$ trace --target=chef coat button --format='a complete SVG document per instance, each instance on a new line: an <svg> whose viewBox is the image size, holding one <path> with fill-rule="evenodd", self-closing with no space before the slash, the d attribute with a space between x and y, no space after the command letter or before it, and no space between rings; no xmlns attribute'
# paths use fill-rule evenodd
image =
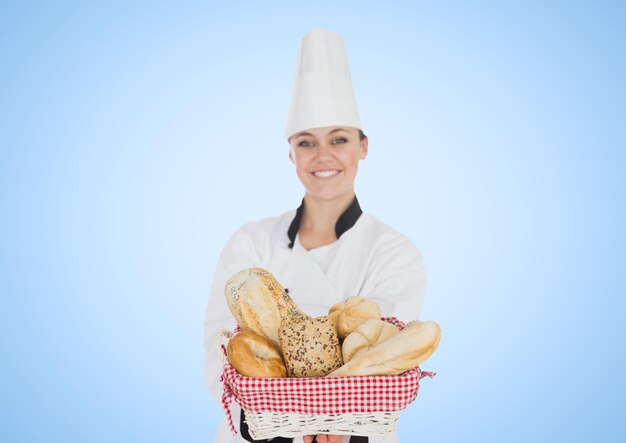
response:
<svg viewBox="0 0 626 443"><path fill-rule="evenodd" d="M289 289L287 288L285 288L285 293L289 294L287 293L289 293Z"/></svg>

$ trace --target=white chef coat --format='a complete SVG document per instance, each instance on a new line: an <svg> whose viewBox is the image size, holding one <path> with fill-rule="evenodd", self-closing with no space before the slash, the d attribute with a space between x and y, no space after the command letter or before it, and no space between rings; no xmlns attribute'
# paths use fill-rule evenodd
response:
<svg viewBox="0 0 626 443"><path fill-rule="evenodd" d="M205 375L210 391L221 406L222 386L219 380L222 370L222 361L218 354L215 338L222 329L234 330L236 323L225 300L224 289L226 280L244 268L261 267L271 272L303 311L312 316L326 315L330 306L354 295L371 298L379 304L383 316L393 316L405 322L418 319L426 282L421 253L410 240L370 214L362 213L355 198L358 211L356 222L333 243L306 251L296 234L292 242L287 233L297 213L295 209L280 215L244 225L230 237L218 260L205 318ZM214 443L238 443L246 441L238 434L233 436L225 416L218 428ZM370 437L369 443L397 443L397 435L383 437ZM240 408L233 401L231 408L236 429L239 424ZM301 442L301 437L294 438L294 443Z"/></svg>

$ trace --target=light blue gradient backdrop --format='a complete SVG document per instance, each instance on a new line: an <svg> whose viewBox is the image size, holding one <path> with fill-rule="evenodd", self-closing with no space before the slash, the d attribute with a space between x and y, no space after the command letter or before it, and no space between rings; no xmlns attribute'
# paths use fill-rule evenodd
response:
<svg viewBox="0 0 626 443"><path fill-rule="evenodd" d="M404 442L624 441L624 402L625 228L626 7L621 2L390 2L315 2L290 2L100 2L3 2L0 8L0 206L1 378L0 442L210 442L223 410L210 399L203 382L203 317L215 262L229 234L246 221L280 213L296 206L302 195L283 136L300 37L312 27L341 31L347 45L362 122L370 139L370 154L360 169L356 189L363 208L405 233L423 252L429 280L421 318L439 321L444 335L437 353L422 367L439 372L435 379L424 381L418 399L401 416L399 431Z"/></svg>

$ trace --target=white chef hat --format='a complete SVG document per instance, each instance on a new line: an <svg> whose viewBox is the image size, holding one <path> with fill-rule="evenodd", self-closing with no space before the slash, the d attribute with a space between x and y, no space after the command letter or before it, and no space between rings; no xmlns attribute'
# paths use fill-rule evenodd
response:
<svg viewBox="0 0 626 443"><path fill-rule="evenodd" d="M296 76L285 135L287 139L296 133L308 129L332 126L344 126L362 129L354 96L347 55L341 34L322 29L313 29L304 36L300 46Z"/></svg>

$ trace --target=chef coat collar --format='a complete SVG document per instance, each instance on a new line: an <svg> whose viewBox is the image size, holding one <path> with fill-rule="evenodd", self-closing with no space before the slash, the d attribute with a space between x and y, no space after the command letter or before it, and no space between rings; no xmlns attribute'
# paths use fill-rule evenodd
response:
<svg viewBox="0 0 626 443"><path fill-rule="evenodd" d="M337 239L354 225L362 213L362 210L355 195L353 203L341 214L336 223L335 228ZM287 234L290 240L288 247L293 248L296 236L298 232L304 208L304 199L303 197L301 204L297 209L296 214L289 227Z"/></svg>

